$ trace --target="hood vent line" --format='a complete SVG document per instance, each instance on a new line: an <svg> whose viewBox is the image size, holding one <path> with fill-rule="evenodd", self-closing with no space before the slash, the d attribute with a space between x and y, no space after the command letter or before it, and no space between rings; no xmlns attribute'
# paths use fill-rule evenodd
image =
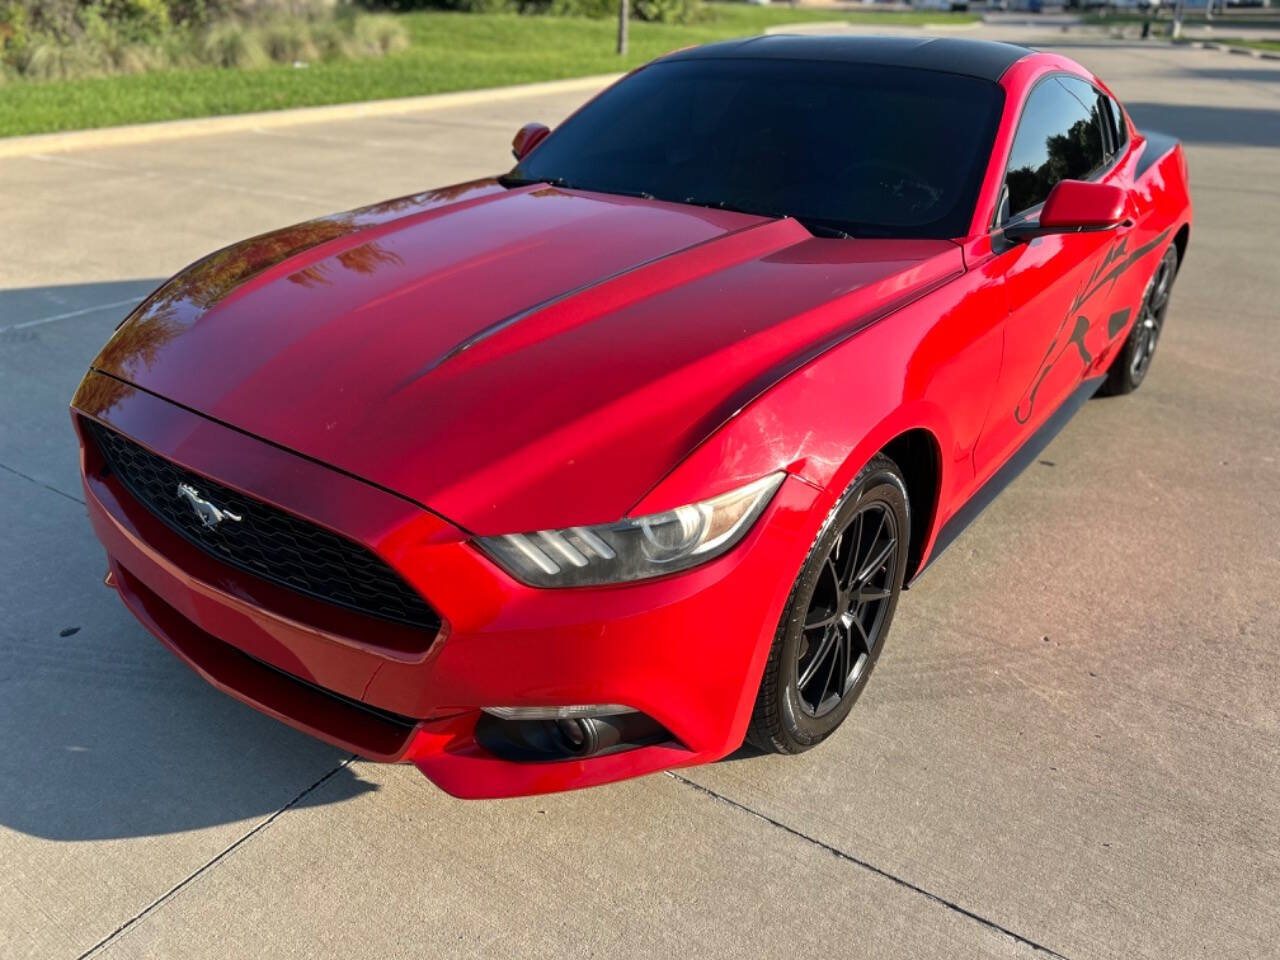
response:
<svg viewBox="0 0 1280 960"><path fill-rule="evenodd" d="M754 223L696 243L657 255L602 277L596 278L502 319L465 338L436 359L431 361L397 384L392 392L398 392L480 343L548 308L569 300L588 291L661 262L741 234L786 221L772 219Z"/></svg>

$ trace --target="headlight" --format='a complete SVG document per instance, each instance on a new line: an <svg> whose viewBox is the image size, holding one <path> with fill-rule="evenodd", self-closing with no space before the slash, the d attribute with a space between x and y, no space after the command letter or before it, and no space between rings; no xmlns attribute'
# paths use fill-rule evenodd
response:
<svg viewBox="0 0 1280 960"><path fill-rule="evenodd" d="M530 585L544 587L599 585L644 579L682 570L717 557L733 548L759 516L786 475L780 471L738 489L707 500L660 513L597 526L580 526L476 539L478 546L512 575Z"/></svg>

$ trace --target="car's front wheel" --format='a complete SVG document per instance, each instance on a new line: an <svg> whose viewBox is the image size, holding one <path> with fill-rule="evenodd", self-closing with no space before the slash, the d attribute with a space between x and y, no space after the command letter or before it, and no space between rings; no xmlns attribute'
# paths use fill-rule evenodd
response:
<svg viewBox="0 0 1280 960"><path fill-rule="evenodd" d="M898 467L884 455L877 455L866 465L826 519L792 589L771 648L746 739L762 750L798 754L822 742L839 726L864 688L879 656L896 606L906 570L910 519L906 487Z"/></svg>
<svg viewBox="0 0 1280 960"><path fill-rule="evenodd" d="M1140 386L1148 372L1162 329L1178 267L1178 256L1175 247L1170 245L1164 252L1149 282L1139 309L1139 313L1123 346L1112 362L1100 391L1104 395L1120 395L1132 392Z"/></svg>

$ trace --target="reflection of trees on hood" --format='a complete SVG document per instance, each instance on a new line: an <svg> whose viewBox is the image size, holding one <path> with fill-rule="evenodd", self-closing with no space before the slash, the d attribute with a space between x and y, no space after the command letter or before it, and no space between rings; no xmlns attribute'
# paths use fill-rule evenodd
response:
<svg viewBox="0 0 1280 960"><path fill-rule="evenodd" d="M384 248L375 241L372 241L339 253L336 260L345 268L366 275L372 274L381 266L403 266L403 260L399 255Z"/></svg>
<svg viewBox="0 0 1280 960"><path fill-rule="evenodd" d="M93 416L103 417L119 402L134 392L135 388L129 384L113 377L91 374L82 380L72 401L73 406Z"/></svg>
<svg viewBox="0 0 1280 960"><path fill-rule="evenodd" d="M237 243L205 258L174 279L161 292L153 306L174 305L184 302L202 312L209 309L248 279L298 253L348 234L355 228L353 215L345 214L294 225Z"/></svg>
<svg viewBox="0 0 1280 960"><path fill-rule="evenodd" d="M429 209L462 199L468 194L480 190L489 190L495 188L495 181L491 178L484 178L383 201L354 211L361 225L374 221L385 219L386 215L406 212L416 208Z"/></svg>
<svg viewBox="0 0 1280 960"><path fill-rule="evenodd" d="M480 194L503 190L492 180L480 180L420 193L282 228L233 244L194 263L151 294L115 332L92 365L114 376L87 376L76 396L75 406L92 414L103 414L135 389L125 383L156 363L163 347L247 281L307 250L347 237L354 244L288 275L288 280L305 288L329 284L328 270L341 269L368 276L382 269L403 266L403 258L375 239L362 240L359 232Z"/></svg>
<svg viewBox="0 0 1280 960"><path fill-rule="evenodd" d="M479 180L393 199L358 209L293 225L236 243L199 261L170 282L154 297L149 309L166 305L182 306L178 318L188 321L196 319L192 315L209 309L250 278L306 250L397 217L454 202L473 192L494 188L493 180ZM395 254L372 241L338 255L341 266L367 275L382 266L401 264ZM289 278L305 286L326 282L322 272L306 267Z"/></svg>
<svg viewBox="0 0 1280 960"><path fill-rule="evenodd" d="M1021 210L1033 205L1045 197L1051 188L1063 179L1084 177L1094 166L1091 158L1101 155L1097 122L1093 119L1081 119L1072 125L1066 134L1051 135L1046 140L1047 159L1037 170L1027 166L1010 170L1007 177L1011 210Z"/></svg>
<svg viewBox="0 0 1280 960"><path fill-rule="evenodd" d="M344 268L365 275L371 275L381 266L403 266L403 259L397 254L385 248L376 241L370 241L338 253L335 259ZM291 282L307 288L331 283L328 274L331 261L313 263L289 275L287 279Z"/></svg>
<svg viewBox="0 0 1280 960"><path fill-rule="evenodd" d="M184 327L176 318L173 306L167 305L159 308L152 306L119 327L94 362L95 367L109 371L118 376L130 377L136 374L140 366L151 367L161 348ZM89 376L83 381L73 402L76 407L94 415L101 415L133 391L134 387L113 377Z"/></svg>
<svg viewBox="0 0 1280 960"><path fill-rule="evenodd" d="M500 190L492 180L479 180L407 196L274 230L234 244L197 261L151 295L119 329L103 351L96 365L109 370L127 371L140 363L150 367L161 346L251 278L305 251L380 224L457 201L473 193ZM287 279L306 288L329 283L328 265L335 261L344 269L368 276L382 268L404 265L400 256L373 239L336 253L332 260L314 263L291 274Z"/></svg>

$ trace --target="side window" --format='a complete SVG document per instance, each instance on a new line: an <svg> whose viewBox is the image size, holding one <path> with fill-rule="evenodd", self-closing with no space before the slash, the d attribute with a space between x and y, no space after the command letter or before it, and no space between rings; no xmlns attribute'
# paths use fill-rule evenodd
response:
<svg viewBox="0 0 1280 960"><path fill-rule="evenodd" d="M1061 76L1060 81L1081 103L1092 114L1094 122L1101 132L1101 142L1104 153L1104 162L1109 163L1117 153L1116 129L1113 122L1107 97L1091 84L1078 78Z"/></svg>
<svg viewBox="0 0 1280 960"><path fill-rule="evenodd" d="M1114 98L1104 96L1104 101L1112 135L1112 156L1121 154L1128 143L1128 130L1121 107Z"/></svg>
<svg viewBox="0 0 1280 960"><path fill-rule="evenodd" d="M1079 82L1084 89L1091 92L1092 100L1086 99L1068 87L1069 78L1051 77L1040 82L1033 90L1024 108L1012 148L1005 181L1006 195L1004 220L1022 213L1043 202L1054 185L1064 179L1087 180L1106 163L1106 150L1103 138L1102 116L1097 95L1089 84Z"/></svg>

